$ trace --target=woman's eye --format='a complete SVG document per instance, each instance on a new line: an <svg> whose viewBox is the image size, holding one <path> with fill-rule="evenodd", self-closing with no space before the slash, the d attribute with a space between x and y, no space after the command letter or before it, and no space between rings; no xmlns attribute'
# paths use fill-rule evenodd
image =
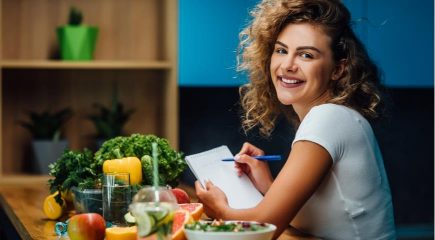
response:
<svg viewBox="0 0 435 240"><path fill-rule="evenodd" d="M285 49L281 48L277 48L276 50L275 48L275 53L280 54L287 54L287 51Z"/></svg>
<svg viewBox="0 0 435 240"><path fill-rule="evenodd" d="M298 55L302 57L302 58L313 59L313 55L309 53L305 52L303 52Z"/></svg>

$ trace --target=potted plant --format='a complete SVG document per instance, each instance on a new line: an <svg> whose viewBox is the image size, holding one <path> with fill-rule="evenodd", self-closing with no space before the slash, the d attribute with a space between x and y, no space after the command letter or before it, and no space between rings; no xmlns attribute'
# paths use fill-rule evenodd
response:
<svg viewBox="0 0 435 240"><path fill-rule="evenodd" d="M22 121L19 123L24 127L29 130L33 137L32 145L35 157L35 162L34 166L37 173L48 174L48 165L56 160L68 146L68 141L65 139L61 139L61 128L66 121L72 116L72 111L68 108L66 108L53 113L48 111L44 111L41 113L31 111L27 113L31 121L26 122Z"/></svg>
<svg viewBox="0 0 435 240"><path fill-rule="evenodd" d="M92 60L95 48L98 32L98 27L92 26L82 25L83 16L81 11L74 7L70 8L68 24L57 28L57 35L60 48L61 59L66 60Z"/></svg>
<svg viewBox="0 0 435 240"><path fill-rule="evenodd" d="M112 100L110 108L108 108L99 103L95 103L93 107L97 109L98 113L93 115L89 115L88 117L93 123L97 131L96 137L97 141L97 147L99 148L105 140L124 135L123 128L126 123L134 112L134 109L125 110L123 104L118 100L117 91L115 90L113 94Z"/></svg>

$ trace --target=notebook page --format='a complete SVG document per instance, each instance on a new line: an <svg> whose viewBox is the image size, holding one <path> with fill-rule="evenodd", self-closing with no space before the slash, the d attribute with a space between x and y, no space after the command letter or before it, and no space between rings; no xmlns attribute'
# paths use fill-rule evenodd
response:
<svg viewBox="0 0 435 240"><path fill-rule="evenodd" d="M237 172L234 166L234 162L223 162L222 159L234 157L227 146L222 146L201 153L190 155L185 158L188 165L195 176L199 180L203 186L206 179L210 180L226 194L230 207L238 209L254 207L260 202L263 197L259 191L255 187L247 176L244 173L241 177L237 176Z"/></svg>

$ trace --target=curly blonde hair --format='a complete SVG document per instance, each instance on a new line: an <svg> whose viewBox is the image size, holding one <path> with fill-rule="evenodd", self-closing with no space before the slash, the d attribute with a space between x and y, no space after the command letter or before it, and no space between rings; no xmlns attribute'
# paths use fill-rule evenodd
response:
<svg viewBox="0 0 435 240"><path fill-rule="evenodd" d="M381 101L380 94L377 87L379 83L379 76L377 67L370 59L363 45L358 39L351 28L350 14L346 7L338 0L264 0L251 11L252 21L239 35L240 41L238 52L238 71L247 71L250 82L240 87L239 91L243 110L242 123L245 132L255 127L259 127L260 133L265 136L269 136L275 127L276 120L281 113L297 126L300 122L292 107L285 106L279 102L270 76L270 62L277 36L286 25L294 23L308 23L320 26L332 39L331 47L333 54L334 62L344 60L346 64L344 72L339 80L334 82L331 89L332 97L328 102L347 106L356 110L369 119L378 117L377 109Z"/></svg>

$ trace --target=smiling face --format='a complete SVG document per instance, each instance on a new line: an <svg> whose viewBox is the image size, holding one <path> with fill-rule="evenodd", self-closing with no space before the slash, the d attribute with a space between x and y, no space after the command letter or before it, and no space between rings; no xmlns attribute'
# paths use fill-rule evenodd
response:
<svg viewBox="0 0 435 240"><path fill-rule="evenodd" d="M271 59L270 69L271 73L271 77L279 100L283 105L292 105L301 120L311 107L324 103L331 98L329 87L331 81L338 79L340 67L334 62L331 47L331 38L318 26L306 23L300 23L296 24L290 24L285 27L278 36Z"/></svg>

